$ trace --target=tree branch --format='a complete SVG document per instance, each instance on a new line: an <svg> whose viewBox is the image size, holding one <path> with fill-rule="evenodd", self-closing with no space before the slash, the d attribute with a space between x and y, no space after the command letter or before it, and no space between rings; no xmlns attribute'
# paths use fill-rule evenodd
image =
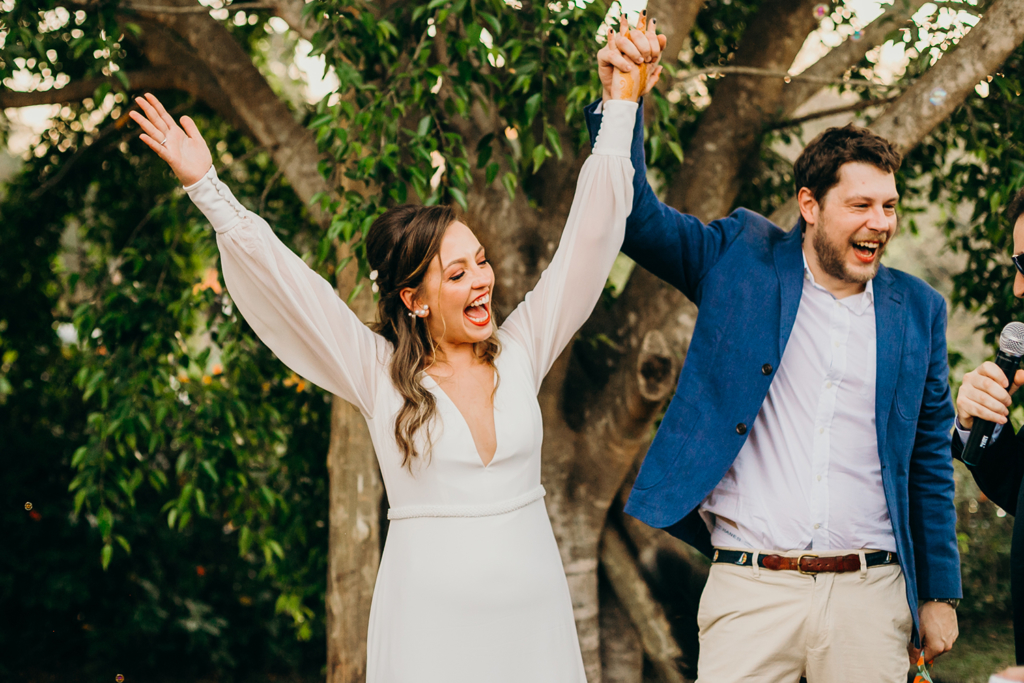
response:
<svg viewBox="0 0 1024 683"><path fill-rule="evenodd" d="M960 105L980 81L997 70L1024 40L1024 4L1014 0L996 0L955 48L947 53L877 119L868 127L887 139L903 152L913 148ZM776 224L785 227L795 224L800 215L794 196L769 217ZM936 97L941 91L945 96Z"/></svg>
<svg viewBox="0 0 1024 683"><path fill-rule="evenodd" d="M0 91L0 109L25 107L48 104L59 104L79 101L92 97L97 87L107 82L121 90L121 79L111 76L72 81L64 87L41 91L20 92L5 89ZM180 89L185 90L183 74L170 69L157 68L126 73L130 91Z"/></svg>
<svg viewBox="0 0 1024 683"><path fill-rule="evenodd" d="M666 203L689 212L706 222L727 213L742 183L740 173L757 146L766 124L776 118L786 85L782 79L761 79L746 74L723 80L717 87L712 102L703 114L684 158L683 168L666 193ZM817 0L765 0L743 36L732 68L754 68L782 73L788 69L808 36L818 26L812 10Z"/></svg>
<svg viewBox="0 0 1024 683"><path fill-rule="evenodd" d="M653 598L647 585L636 566L635 560L620 533L613 525L607 525L604 530L600 555L601 564L620 603L629 616L640 637L641 644L663 683L687 683L676 663L684 655L673 637L663 609Z"/></svg>
<svg viewBox="0 0 1024 683"><path fill-rule="evenodd" d="M236 11L267 10L278 10L278 3L262 2L238 2L227 4L221 7L213 7L200 5L180 7L134 3L121 5L121 9L128 9L140 12L166 14L179 14L208 13L221 10Z"/></svg>
<svg viewBox="0 0 1024 683"><path fill-rule="evenodd" d="M314 35L319 29L318 22L314 21L313 16L303 18L302 13L306 3L302 0L279 0L274 5L274 13L283 20L305 40L312 42Z"/></svg>
<svg viewBox="0 0 1024 683"><path fill-rule="evenodd" d="M872 99L870 100L861 100L850 104L813 112L803 116L778 122L769 126L768 130L776 130L796 126L814 120L839 114L859 111L873 107L891 103L899 97L894 95L893 97Z"/></svg>
<svg viewBox="0 0 1024 683"><path fill-rule="evenodd" d="M197 13L166 14L153 14L152 21L174 32L184 40L210 73L234 110L259 144L266 148L302 201L308 204L316 193L331 190L318 171L317 164L320 156L312 133L296 121L289 109L276 95L242 48L222 25L207 14ZM193 5L190 0L168 0L167 6L184 7ZM309 207L317 221L324 220L318 205Z"/></svg>
<svg viewBox="0 0 1024 683"><path fill-rule="evenodd" d="M861 40L849 39L829 52L799 75L802 80L793 79L795 84L785 90L781 103L781 117L788 117L802 104L820 90L819 83L833 83L858 63L872 49L883 42L892 31L908 24L912 16L929 0L895 0L892 6L881 15L861 30ZM813 79L822 79L816 83Z"/></svg>
<svg viewBox="0 0 1024 683"><path fill-rule="evenodd" d="M704 75L733 74L778 79L782 80L786 83L795 82L799 83L803 82L817 86L824 85L857 85L874 88L887 89L899 87L895 84L889 84L862 79L842 79L799 74L793 75L786 71L740 66L723 66L683 72L677 76L676 81L688 80Z"/></svg>

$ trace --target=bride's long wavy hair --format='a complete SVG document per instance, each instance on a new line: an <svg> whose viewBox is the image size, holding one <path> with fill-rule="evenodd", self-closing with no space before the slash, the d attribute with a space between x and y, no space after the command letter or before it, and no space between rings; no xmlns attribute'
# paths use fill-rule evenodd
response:
<svg viewBox="0 0 1024 683"><path fill-rule="evenodd" d="M373 222L366 236L366 252L370 267L377 272L376 281L379 290L378 317L372 329L392 344L393 350L388 369L391 381L404 400L395 420L394 434L403 458L403 466L411 466L412 460L419 455L415 443L415 436L420 429L425 429L427 449L432 445L431 430L437 411L435 396L421 384L423 373L437 358L440 351L431 338L425 319L412 316L399 295L404 288L420 290L431 262L439 253L442 240L449 226L461 218L453 207L404 205L389 210ZM501 347L497 338L493 335L486 340L473 345L477 355L492 367Z"/></svg>

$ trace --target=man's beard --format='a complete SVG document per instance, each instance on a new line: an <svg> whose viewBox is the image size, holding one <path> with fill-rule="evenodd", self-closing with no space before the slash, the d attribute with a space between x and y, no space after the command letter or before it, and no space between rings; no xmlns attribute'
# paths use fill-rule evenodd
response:
<svg viewBox="0 0 1024 683"><path fill-rule="evenodd" d="M815 226L812 238L812 246L817 256L819 266L829 276L843 282L855 284L864 284L873 279L879 269L881 256L886 244L880 244L873 263L870 272L855 272L851 270L845 260L845 250L843 246L830 239L828 235L827 225L823 216L821 221Z"/></svg>

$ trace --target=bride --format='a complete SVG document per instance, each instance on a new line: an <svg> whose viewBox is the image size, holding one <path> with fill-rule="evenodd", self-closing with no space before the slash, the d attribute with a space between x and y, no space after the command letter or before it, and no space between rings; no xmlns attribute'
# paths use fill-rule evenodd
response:
<svg viewBox="0 0 1024 683"><path fill-rule="evenodd" d="M216 231L224 278L236 306L263 342L292 370L357 406L368 424L391 507L389 529L374 592L368 635L368 683L586 683L568 588L540 486L542 425L537 395L546 372L594 308L621 244L632 201L631 137L639 96L655 84L662 67L625 61L616 46L627 39L625 30L610 34L607 49L628 72L606 69L603 123L590 159L583 164L569 217L555 255L534 289L499 328L493 320L491 301L496 279L483 247L453 207L400 206L385 213L370 227L365 241L378 301L378 321L370 330L349 311L331 286L281 243L266 222L239 203L213 170L210 152L191 119L183 116L180 128L156 98L147 93L132 116L144 131L140 138L168 164ZM639 37L657 43L653 29Z"/></svg>

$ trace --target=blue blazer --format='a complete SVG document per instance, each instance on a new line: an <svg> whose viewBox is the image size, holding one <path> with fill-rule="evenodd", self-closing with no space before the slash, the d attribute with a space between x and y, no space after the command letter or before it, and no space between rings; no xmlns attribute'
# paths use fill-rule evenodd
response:
<svg viewBox="0 0 1024 683"><path fill-rule="evenodd" d="M700 310L675 393L634 485L625 511L654 527L663 528L707 554L711 551L709 532L696 510L731 467L758 414L780 362L794 324L802 293L803 267L801 230L784 231L759 214L743 209L707 225L660 202L647 182L640 106L633 136L634 202L622 250L644 268L683 292ZM946 339L946 304L942 296L918 278L883 266L874 280L877 344L876 428L883 486L916 631L918 598L960 598L961 594L950 436L954 412L949 390ZM592 145L601 122L593 103L585 110Z"/></svg>

